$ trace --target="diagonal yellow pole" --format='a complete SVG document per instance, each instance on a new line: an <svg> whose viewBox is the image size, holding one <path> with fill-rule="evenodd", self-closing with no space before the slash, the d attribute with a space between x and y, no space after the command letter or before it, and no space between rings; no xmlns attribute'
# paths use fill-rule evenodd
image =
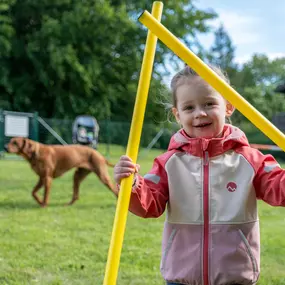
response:
<svg viewBox="0 0 285 285"><path fill-rule="evenodd" d="M156 46L157 38L154 34L149 31L148 32L142 64L141 72L138 85L137 95L132 120L130 132L126 154L136 163L137 159L141 135L145 111L152 72ZM120 258L124 235L131 192L133 179L133 174L132 176L122 180L115 216L112 235L109 250L104 281L104 285L115 285L117 278ZM152 13L153 17L160 21L163 7L163 2L155 1L152 7Z"/></svg>
<svg viewBox="0 0 285 285"><path fill-rule="evenodd" d="M285 151L285 135L281 132L268 120L258 111L251 105L238 93L223 80L200 59L181 42L166 28L154 18L151 14L146 11L143 13L138 20L147 27L152 32L168 47L178 56L191 67L205 80L222 95L227 100L233 105L246 117L258 128L282 149Z"/></svg>

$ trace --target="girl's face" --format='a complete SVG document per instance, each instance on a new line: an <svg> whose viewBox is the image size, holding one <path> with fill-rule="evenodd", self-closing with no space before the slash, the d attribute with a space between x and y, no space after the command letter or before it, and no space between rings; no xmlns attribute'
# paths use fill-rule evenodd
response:
<svg viewBox="0 0 285 285"><path fill-rule="evenodd" d="M177 106L172 109L172 111L178 123L181 124L186 133L191 137L196 138L209 138L218 137L222 135L223 128L225 124L225 118L231 116L234 111L234 107L229 103L225 99L200 77L196 76L192 78L185 80L185 82L178 87L176 91L176 98Z"/></svg>

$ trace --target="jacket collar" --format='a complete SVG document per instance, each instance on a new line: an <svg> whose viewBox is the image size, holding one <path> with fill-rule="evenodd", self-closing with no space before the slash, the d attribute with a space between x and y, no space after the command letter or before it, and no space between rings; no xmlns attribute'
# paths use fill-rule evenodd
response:
<svg viewBox="0 0 285 285"><path fill-rule="evenodd" d="M183 129L180 130L172 136L168 149L169 150L173 150L184 151L193 155L197 156L202 157L204 150L208 152L210 157L216 156L221 154L229 150L234 149L238 147L245 146L249 146L248 140L245 135L241 130L234 126L226 124L223 130L223 136L219 138L206 139L204 138L191 138L187 135Z"/></svg>

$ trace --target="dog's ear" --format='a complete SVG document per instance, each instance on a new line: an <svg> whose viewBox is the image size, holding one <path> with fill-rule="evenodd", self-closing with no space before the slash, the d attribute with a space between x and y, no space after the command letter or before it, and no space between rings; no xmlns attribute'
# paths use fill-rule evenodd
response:
<svg viewBox="0 0 285 285"><path fill-rule="evenodd" d="M24 153L26 146L26 139L24 138L22 138L22 143L19 142L19 140L17 141L19 149L20 152Z"/></svg>
<svg viewBox="0 0 285 285"><path fill-rule="evenodd" d="M17 138L12 138L11 140L10 138L9 145L10 145L19 150L21 149L22 144L20 143L19 145L19 142Z"/></svg>
<svg viewBox="0 0 285 285"><path fill-rule="evenodd" d="M28 139L24 138L23 141L22 148L22 152L27 158L31 158L33 153L33 146L32 144Z"/></svg>

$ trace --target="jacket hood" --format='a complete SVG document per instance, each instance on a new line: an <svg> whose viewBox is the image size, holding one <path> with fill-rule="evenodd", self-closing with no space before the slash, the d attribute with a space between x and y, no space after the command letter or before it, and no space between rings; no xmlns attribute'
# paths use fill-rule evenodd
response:
<svg viewBox="0 0 285 285"><path fill-rule="evenodd" d="M169 151L173 150L184 151L196 156L202 156L204 151L208 151L210 157L219 155L229 150L244 146L249 146L248 140L243 132L238 128L234 126L226 124L223 130L223 136L219 138L213 138L209 139L201 138L191 138L187 135L183 129L179 130L178 132L173 135L170 141L168 149Z"/></svg>

